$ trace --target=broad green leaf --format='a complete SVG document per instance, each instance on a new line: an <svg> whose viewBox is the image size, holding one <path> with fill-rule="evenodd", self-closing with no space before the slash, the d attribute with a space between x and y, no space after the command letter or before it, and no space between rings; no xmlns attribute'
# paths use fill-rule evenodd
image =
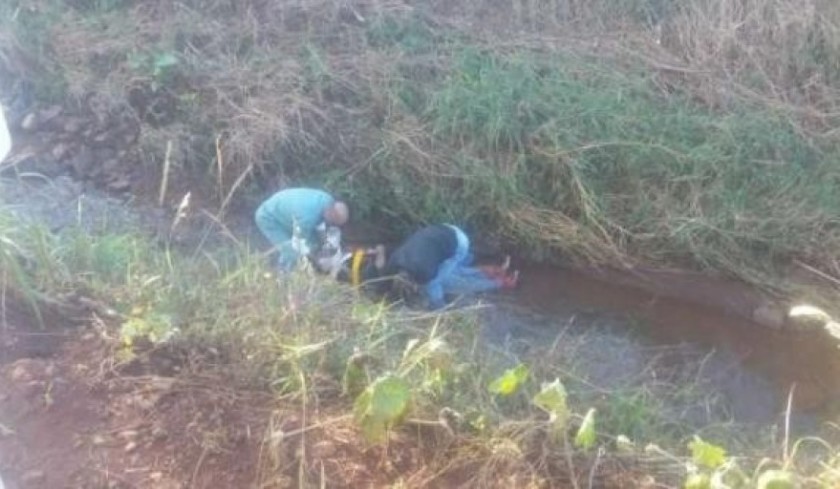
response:
<svg viewBox="0 0 840 489"><path fill-rule="evenodd" d="M409 387L401 378L391 375L386 375L373 382L356 400L354 407L354 416L357 423L361 428L363 434L368 441L375 443L385 441L388 430L401 421L407 412L411 395Z"/></svg>
<svg viewBox="0 0 840 489"><path fill-rule="evenodd" d="M557 379L551 383L543 384L541 391L533 399L534 404L541 409L551 415L560 415L561 413L568 414L568 409L566 400L567 396L564 385Z"/></svg>
<svg viewBox="0 0 840 489"><path fill-rule="evenodd" d="M564 387L558 378L553 383L543 384L541 391L533 397L533 403L539 408L548 413L556 431L564 429L568 420L569 412L566 399L567 395Z"/></svg>
<svg viewBox="0 0 840 489"><path fill-rule="evenodd" d="M781 470L767 470L759 476L756 487L758 489L792 489L796 487L793 474L787 471Z"/></svg>
<svg viewBox="0 0 840 489"><path fill-rule="evenodd" d="M367 382L367 376L363 366L357 361L355 356L351 356L348 360L346 366L342 381L342 386L344 394L352 397L356 397L364 390Z"/></svg>
<svg viewBox="0 0 840 489"><path fill-rule="evenodd" d="M529 373L528 367L523 364L520 364L514 368L507 370L502 376L494 380L489 386L489 390L491 393L503 396L509 396L517 392L521 385L527 380Z"/></svg>
<svg viewBox="0 0 840 489"><path fill-rule="evenodd" d="M726 452L724 448L703 441L700 437L695 435L693 440L688 446L692 453L692 458L695 464L712 469L716 469L726 462Z"/></svg>
<svg viewBox="0 0 840 489"><path fill-rule="evenodd" d="M593 447L596 441L595 420L596 409L590 407L575 437L574 442L577 447L587 450Z"/></svg>
<svg viewBox="0 0 840 489"><path fill-rule="evenodd" d="M733 459L729 459L723 466L715 470L711 478L711 482L712 488L735 489L740 489L748 487L750 481L748 476L744 473Z"/></svg>
<svg viewBox="0 0 840 489"><path fill-rule="evenodd" d="M690 474L687 478L684 484L684 489L711 489L711 484L710 477L706 474Z"/></svg>

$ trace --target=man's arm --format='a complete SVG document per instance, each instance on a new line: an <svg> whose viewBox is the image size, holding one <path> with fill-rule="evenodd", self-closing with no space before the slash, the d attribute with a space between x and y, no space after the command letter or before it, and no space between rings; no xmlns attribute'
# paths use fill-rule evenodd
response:
<svg viewBox="0 0 840 489"><path fill-rule="evenodd" d="M442 282L436 277L426 285L426 291L429 302L429 309L436 310L445 306L443 286Z"/></svg>

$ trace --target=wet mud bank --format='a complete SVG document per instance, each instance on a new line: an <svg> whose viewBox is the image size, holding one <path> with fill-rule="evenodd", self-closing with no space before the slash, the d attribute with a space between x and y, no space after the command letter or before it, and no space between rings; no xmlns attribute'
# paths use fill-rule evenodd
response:
<svg viewBox="0 0 840 489"><path fill-rule="evenodd" d="M795 410L828 417L837 412L840 389L840 353L836 342L819 328L805 329L774 325L754 320L751 312L767 304L767 298L745 286L690 273L648 271L636 274L591 269L579 270L528 266L523 272L525 279L513 300L547 315L564 313L569 302L591 310L611 311L624 317L626 326L646 343L658 345L688 345L715 354L719 364L730 363L721 381L723 390L734 381L733 393L745 406L752 404L745 418L767 417L770 411L783 409L792 388ZM765 384L763 389L741 383L734 378L745 371L754 376L756 383Z"/></svg>

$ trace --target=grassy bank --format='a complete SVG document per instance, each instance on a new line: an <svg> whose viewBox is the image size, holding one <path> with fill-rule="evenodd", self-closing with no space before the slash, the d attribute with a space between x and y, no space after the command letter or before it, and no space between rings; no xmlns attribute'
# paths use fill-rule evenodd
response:
<svg viewBox="0 0 840 489"><path fill-rule="evenodd" d="M0 226L0 274L3 299L28 298L41 308L86 306L84 317L107 342L97 354L113 373L139 359L153 365L160 357L189 359L175 375L182 385L214 387L221 377L237 398L270 391L275 398L265 416L257 483L264 487L287 487L291 479L300 487L325 481L344 487L441 487L639 487L645 484L679 485L694 475L726 477L736 487L771 487L758 482L769 469L785 469L816 488L837 483L833 450L818 440L784 441L769 433L732 424L718 395L698 381L705 360L677 369L656 362L668 352L650 350L643 364L603 384L586 365L586 348L594 344L603 355L622 355L624 338L595 329L561 328L553 339L532 344L510 340L496 343L485 336L492 315L475 308L442 314L418 313L369 301L353 290L304 271L280 281L266 272L265 259L235 241L220 249L185 249L154 242L142 235L97 235L70 228L57 235L4 214ZM373 460L380 469L374 480L358 480L359 467ZM326 445L342 447L339 455L316 455L308 447ZM215 437L212 446L223 452L237 447L237 440ZM732 455L697 440L696 436L728 447ZM276 428L292 417L299 420L298 429ZM325 474L324 461L336 461ZM696 417L697 405L707 415Z"/></svg>
<svg viewBox="0 0 840 489"><path fill-rule="evenodd" d="M360 220L375 221L400 234L421 222L452 220L536 258L558 258L602 264L649 264L698 268L733 275L770 288L790 290L789 265L797 258L832 276L837 272L831 253L840 238L834 224L838 212L836 107L840 58L837 5L816 0L742 1L737 7L724 0L536 3L518 1L506 7L428 1L417 5L313 0L291 4L276 2L79 2L70 6L47 1L33 8L11 1L0 14L8 33L2 40L4 81L30 79L36 100L56 100L100 115L123 110L143 123L134 165L140 165L150 193L158 189L168 142L173 144L174 174L194 186L198 175L206 198L222 206L239 203L249 208L278 183L303 182L326 186L348 197Z"/></svg>

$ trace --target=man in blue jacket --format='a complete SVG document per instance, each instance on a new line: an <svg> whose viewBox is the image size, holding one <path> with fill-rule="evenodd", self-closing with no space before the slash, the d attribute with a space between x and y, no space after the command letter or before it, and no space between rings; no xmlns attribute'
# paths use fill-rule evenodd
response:
<svg viewBox="0 0 840 489"><path fill-rule="evenodd" d="M279 191L260 205L255 214L256 223L259 229L279 252L278 265L282 271L291 271L303 255L309 254L309 250L315 250L319 246L320 240L318 232L328 226L342 227L348 221L349 215L348 205L321 190L308 188L290 188Z"/></svg>

